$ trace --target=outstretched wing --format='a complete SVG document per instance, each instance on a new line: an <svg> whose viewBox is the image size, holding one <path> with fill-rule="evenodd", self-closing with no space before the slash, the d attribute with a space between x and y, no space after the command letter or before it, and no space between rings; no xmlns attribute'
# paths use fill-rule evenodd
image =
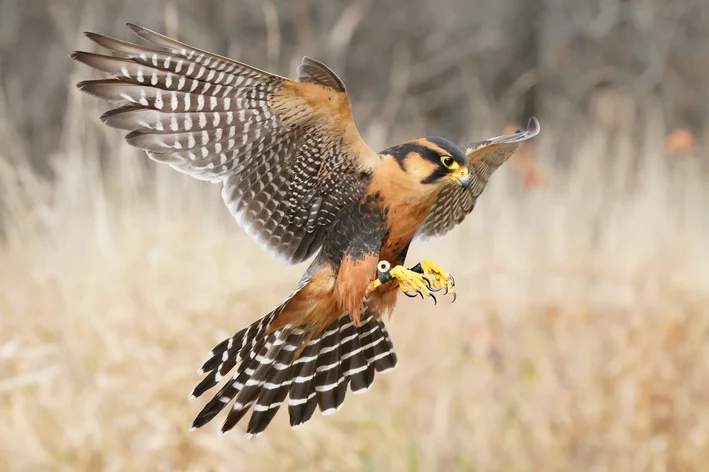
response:
<svg viewBox="0 0 709 472"><path fill-rule="evenodd" d="M222 196L230 211L247 233L273 254L290 263L302 262L318 250L327 229L341 208L360 197L379 161L379 156L365 144L355 127L349 100L342 81L323 64L306 57L298 68L296 82L187 45L141 27L128 24L135 33L153 45L147 47L87 32L90 39L111 51L111 56L76 51L71 58L112 75L112 79L84 81L78 84L79 89L92 95L123 104L104 114L100 119L109 126L130 131L125 137L129 144L147 151L150 158L196 178L223 184Z"/></svg>
<svg viewBox="0 0 709 472"><path fill-rule="evenodd" d="M429 214L421 226L418 234L423 238L445 234L462 221L474 208L478 198L484 189L492 173L509 158L522 142L532 138L540 132L540 125L537 119L533 117L529 121L527 131L519 131L514 134L500 136L467 145L464 149L469 161L469 169L472 180L470 186L466 189L455 186L449 186L442 190Z"/></svg>

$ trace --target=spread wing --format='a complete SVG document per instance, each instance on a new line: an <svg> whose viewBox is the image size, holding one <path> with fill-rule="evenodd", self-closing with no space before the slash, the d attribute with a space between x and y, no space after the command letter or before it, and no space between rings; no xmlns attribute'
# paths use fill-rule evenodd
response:
<svg viewBox="0 0 709 472"><path fill-rule="evenodd" d="M126 136L127 143L146 151L150 158L196 178L223 184L222 196L231 213L247 233L273 254L289 263L302 262L317 251L330 224L344 206L360 197L380 159L364 142L355 127L349 100L342 81L323 64L306 57L298 68L296 81L265 72L242 63L195 48L138 26L128 25L139 36L152 44L147 47L87 32L90 39L112 52L110 56L76 51L73 59L112 75L110 79L85 81L78 84L79 89L97 97L122 104L104 114L101 119L108 126L130 131Z"/></svg>
<svg viewBox="0 0 709 472"><path fill-rule="evenodd" d="M477 200L494 171L510 157L522 142L532 138L540 132L540 125L537 119L533 117L529 120L527 131L519 131L514 134L500 136L467 145L464 149L469 161L469 169L472 180L470 186L466 189L455 186L449 186L442 190L429 214L421 226L418 234L423 238L445 234L462 221L474 208Z"/></svg>

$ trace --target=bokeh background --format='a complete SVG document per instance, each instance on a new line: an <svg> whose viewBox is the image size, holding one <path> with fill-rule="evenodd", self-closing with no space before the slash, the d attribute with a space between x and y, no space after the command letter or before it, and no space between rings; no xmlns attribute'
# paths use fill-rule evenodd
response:
<svg viewBox="0 0 709 472"><path fill-rule="evenodd" d="M0 471L233 471L280 470L451 471L709 471L709 3L703 0L392 0L387 2L330 0L0 0ZM282 267L246 236L221 204L218 187L160 167L124 143L120 132L103 127L97 118L106 106L79 94L73 84L93 74L68 60L72 49L95 50L81 32L89 30L132 40L126 22L135 22L212 51L291 77L303 54L325 61L346 80L361 134L376 150L419 135L440 135L464 143L517 129L533 114L540 118L543 134L523 147L493 178L473 214L447 238L413 245L409 261L433 257L456 276L460 293L455 304L403 299L389 325L401 361L395 372L378 377L368 395L350 396L337 414L292 431L282 410L264 435L247 441L238 429L219 437L218 420L196 433L187 430L203 402L186 400L209 348L278 303L291 291L305 266Z"/></svg>

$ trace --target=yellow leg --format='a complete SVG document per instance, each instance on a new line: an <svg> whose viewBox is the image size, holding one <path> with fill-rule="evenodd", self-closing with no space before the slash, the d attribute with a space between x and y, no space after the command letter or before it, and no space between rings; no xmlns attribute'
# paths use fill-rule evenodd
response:
<svg viewBox="0 0 709 472"><path fill-rule="evenodd" d="M453 277L448 272L444 270L437 264L431 260L426 260L420 261L421 268L423 269L424 275L428 276L432 287L437 290L446 289L446 293L454 293L455 281Z"/></svg>
<svg viewBox="0 0 709 472"><path fill-rule="evenodd" d="M380 260L377 266L377 278L372 281L369 285L365 293L365 297L369 296L370 294L386 281L391 280L390 272L391 266L389 262L384 260Z"/></svg>
<svg viewBox="0 0 709 472"><path fill-rule="evenodd" d="M374 279L369 285L365 293L365 297L368 296L381 285L382 285L381 281L378 279Z"/></svg>

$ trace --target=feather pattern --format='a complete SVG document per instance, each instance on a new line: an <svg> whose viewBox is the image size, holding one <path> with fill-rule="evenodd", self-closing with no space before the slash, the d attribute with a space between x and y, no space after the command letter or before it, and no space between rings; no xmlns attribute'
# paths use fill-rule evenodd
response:
<svg viewBox="0 0 709 472"><path fill-rule="evenodd" d="M100 117L106 125L129 131L126 137L128 143L147 152L150 158L196 178L222 184L222 197L230 211L247 233L273 254L288 263L298 263L310 257L321 246L324 234L342 208L361 197L380 158L362 140L355 127L343 82L325 65L306 57L298 69L296 82L233 60L204 51L135 25L128 25L138 36L152 44L148 47L92 33L86 35L94 42L110 51L110 55L75 51L72 58L108 74L113 78L80 82L78 86L83 92L120 105Z"/></svg>
<svg viewBox="0 0 709 472"><path fill-rule="evenodd" d="M208 374L194 390L192 396L197 397L216 385L219 380L235 368L235 373L205 406L194 421L193 427L198 428L206 424L228 405L232 403L222 428L223 433L230 430L252 409L246 431L249 435L263 432L288 396L288 409L291 425L295 427L308 421L318 406L324 416L336 412L343 404L348 386L354 394L364 393L372 384L375 372L385 373L397 366L397 357L383 321L367 314L360 326L354 325L347 312L343 314L319 335L308 337L306 331L289 324L267 335L265 327L277 316L277 309L218 345L210 352L211 356L200 371Z"/></svg>
<svg viewBox="0 0 709 472"><path fill-rule="evenodd" d="M478 199L492 174L512 155L522 142L532 138L540 133L540 126L537 118L530 118L527 129L513 134L500 136L467 145L464 149L469 161L468 168L472 179L470 186L466 189L459 187L450 186L443 189L438 196L430 212L419 229L418 235L424 238L443 235L449 231L458 224L473 210Z"/></svg>

